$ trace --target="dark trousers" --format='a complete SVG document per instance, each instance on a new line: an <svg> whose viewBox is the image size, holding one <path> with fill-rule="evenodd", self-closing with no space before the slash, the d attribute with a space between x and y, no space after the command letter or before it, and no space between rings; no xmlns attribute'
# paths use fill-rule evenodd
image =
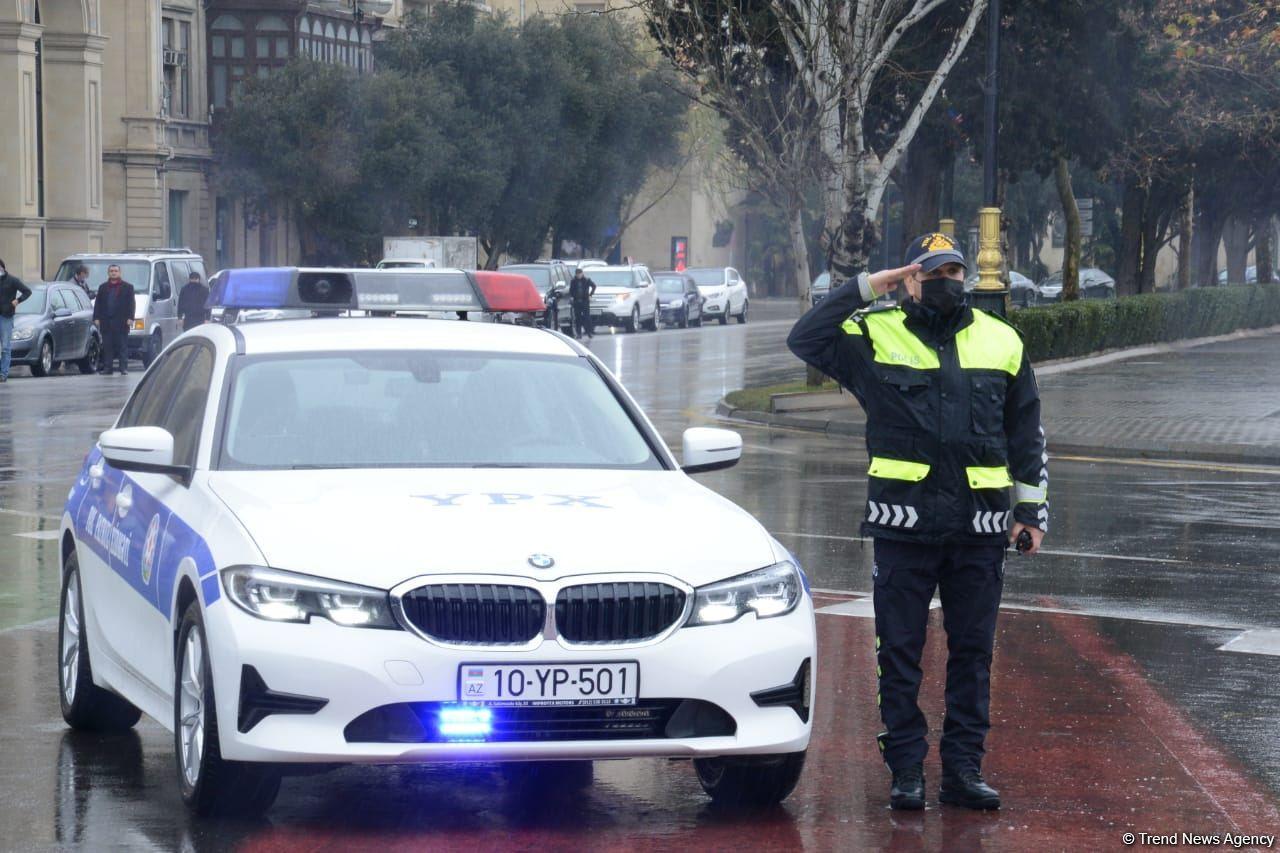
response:
<svg viewBox="0 0 1280 853"><path fill-rule="evenodd" d="M584 334L594 336L594 324L591 315L589 302L581 302L575 301L572 305L574 333L575 337L580 337Z"/></svg>
<svg viewBox="0 0 1280 853"><path fill-rule="evenodd" d="M127 372L129 331L127 326L104 323L101 328L103 343L103 357L102 368L104 372L111 372L115 367L115 363L118 359L120 372Z"/></svg>
<svg viewBox="0 0 1280 853"><path fill-rule="evenodd" d="M1002 591L1005 551L1001 545L950 545L920 544L878 539L874 541L875 566L873 570L879 707L885 729L877 739L886 764L894 771L921 762L927 753L927 722L917 703L922 674L920 664L925 642L930 603L936 588L940 590L944 627L947 635L946 708L940 750L944 770L951 773L980 769L989 722L990 669L998 608Z"/></svg>

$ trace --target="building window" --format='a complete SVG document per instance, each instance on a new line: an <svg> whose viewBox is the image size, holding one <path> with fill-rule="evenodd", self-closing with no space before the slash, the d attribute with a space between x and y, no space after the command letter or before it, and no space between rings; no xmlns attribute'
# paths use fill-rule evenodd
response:
<svg viewBox="0 0 1280 853"><path fill-rule="evenodd" d="M226 107L244 73L243 65L230 66L228 60L233 58L243 60L245 52L244 24L239 17L223 14L214 19L210 26L210 70L212 97L212 106L216 108Z"/></svg>
<svg viewBox="0 0 1280 853"><path fill-rule="evenodd" d="M184 210L188 193L186 191L170 190L168 194L168 245L176 247L184 246Z"/></svg>
<svg viewBox="0 0 1280 853"><path fill-rule="evenodd" d="M189 118L191 114L191 83L190 79L191 21L165 17L163 21L163 39L162 62L164 81L165 112L169 115L180 118Z"/></svg>
<svg viewBox="0 0 1280 853"><path fill-rule="evenodd" d="M222 269L232 265L230 237L231 203L224 197L218 197L215 206L215 250L218 268Z"/></svg>

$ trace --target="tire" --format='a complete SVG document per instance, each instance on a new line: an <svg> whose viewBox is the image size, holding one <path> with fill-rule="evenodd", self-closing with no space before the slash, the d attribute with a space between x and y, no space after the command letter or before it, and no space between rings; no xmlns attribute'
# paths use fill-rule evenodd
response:
<svg viewBox="0 0 1280 853"><path fill-rule="evenodd" d="M719 322L722 326L728 324L730 316L730 305L727 300L722 314L718 318Z"/></svg>
<svg viewBox="0 0 1280 853"><path fill-rule="evenodd" d="M687 304L681 314L678 324L679 328L686 329L690 327L689 312Z"/></svg>
<svg viewBox="0 0 1280 853"><path fill-rule="evenodd" d="M199 816L254 816L269 809L279 792L281 774L272 765L227 761L221 756L215 698L202 615L197 601L187 607L180 624L175 652L174 715L175 762L180 791L185 804Z"/></svg>
<svg viewBox="0 0 1280 853"><path fill-rule="evenodd" d="M737 322L740 324L746 324L748 319L748 313L749 301L744 299L744 302L741 313L737 317Z"/></svg>
<svg viewBox="0 0 1280 853"><path fill-rule="evenodd" d="M654 312L651 319L644 323L644 327L647 331L656 332L660 329L660 308L655 304Z"/></svg>
<svg viewBox="0 0 1280 853"><path fill-rule="evenodd" d="M37 359L31 363L30 368L32 375L38 377L43 377L52 372L54 363L52 345L48 337L44 337L41 341L38 351Z"/></svg>
<svg viewBox="0 0 1280 853"><path fill-rule="evenodd" d="M91 336L87 347L85 356L77 362L77 366L82 374L91 374L96 372L99 357L100 343L96 337Z"/></svg>
<svg viewBox="0 0 1280 853"><path fill-rule="evenodd" d="M626 322L624 327L626 332L631 333L635 333L640 326L639 313L638 305L634 307L630 317Z"/></svg>
<svg viewBox="0 0 1280 853"><path fill-rule="evenodd" d="M84 617L83 593L76 554L71 553L64 568L60 605L58 642L58 691L62 716L70 728L85 731L118 733L129 730L137 723L141 715L140 710L119 696L93 683L90 654Z"/></svg>
<svg viewBox="0 0 1280 853"><path fill-rule="evenodd" d="M158 331L151 335L146 346L143 349L140 360L144 369L148 368L163 349L163 342L162 333Z"/></svg>
<svg viewBox="0 0 1280 853"><path fill-rule="evenodd" d="M804 751L773 756L755 756L732 758L694 759L693 764L700 784L716 805L734 807L742 806L759 807L781 803L794 790L804 766L806 753Z"/></svg>
<svg viewBox="0 0 1280 853"><path fill-rule="evenodd" d="M690 325L699 328L703 326L703 315L701 309L699 309L698 315L696 320L690 320Z"/></svg>

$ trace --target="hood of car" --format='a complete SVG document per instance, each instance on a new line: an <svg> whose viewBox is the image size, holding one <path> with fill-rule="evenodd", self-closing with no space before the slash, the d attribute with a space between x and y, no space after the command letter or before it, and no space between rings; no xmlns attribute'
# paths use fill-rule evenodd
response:
<svg viewBox="0 0 1280 853"><path fill-rule="evenodd" d="M20 329L38 326L42 324L47 320L45 314L15 314L13 320L13 326L15 330Z"/></svg>
<svg viewBox="0 0 1280 853"><path fill-rule="evenodd" d="M627 286L610 286L598 285L594 293L595 296L608 295L615 295L620 293L633 294L638 294L643 288L634 288Z"/></svg>
<svg viewBox="0 0 1280 853"><path fill-rule="evenodd" d="M209 486L244 526L271 567L388 589L413 576L444 573L501 574L549 579L567 575L619 572L657 572L673 575L695 586L772 564L776 559L771 537L749 513L679 472L542 469L364 469L319 471L219 471L210 473ZM529 560L536 555L549 556L555 564L547 569L534 568Z"/></svg>

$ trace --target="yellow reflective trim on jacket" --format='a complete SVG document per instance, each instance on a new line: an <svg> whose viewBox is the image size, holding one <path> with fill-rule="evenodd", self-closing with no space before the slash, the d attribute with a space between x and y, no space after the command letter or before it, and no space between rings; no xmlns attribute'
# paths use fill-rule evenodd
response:
<svg viewBox="0 0 1280 853"><path fill-rule="evenodd" d="M975 489L996 488L1007 488L1012 485L1012 480L1006 465L997 467L966 467L966 476L971 488Z"/></svg>
<svg viewBox="0 0 1280 853"><path fill-rule="evenodd" d="M923 481L928 474L931 468L930 464L877 457L871 457L868 475L874 477L915 482Z"/></svg>
<svg viewBox="0 0 1280 853"><path fill-rule="evenodd" d="M1017 332L1003 321L994 318L979 309L973 309L973 321L956 335L956 344L959 363L962 369L978 369L1001 370L1016 376L1021 366L1023 351L1023 343Z"/></svg>
<svg viewBox="0 0 1280 853"><path fill-rule="evenodd" d="M842 324L841 328L848 334L857 335L861 336L862 332L858 323L853 315Z"/></svg>
<svg viewBox="0 0 1280 853"><path fill-rule="evenodd" d="M905 324L905 314L900 308L866 314L864 318L874 348L874 360L879 363L904 366L916 369L938 369L940 365L936 352L916 336Z"/></svg>

